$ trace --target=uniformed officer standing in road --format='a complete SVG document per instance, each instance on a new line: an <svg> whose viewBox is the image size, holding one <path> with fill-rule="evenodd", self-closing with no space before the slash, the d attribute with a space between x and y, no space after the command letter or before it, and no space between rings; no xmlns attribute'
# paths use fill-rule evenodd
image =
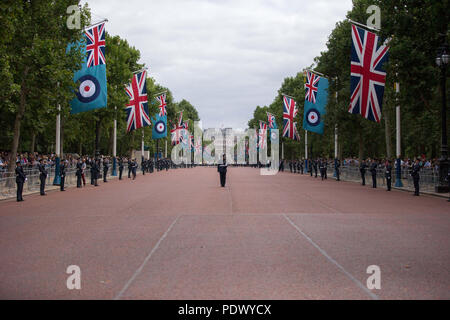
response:
<svg viewBox="0 0 450 320"><path fill-rule="evenodd" d="M63 161L60 167L60 189L61 191L65 191L64 187L65 181L66 172L67 164L67 160Z"/></svg>
<svg viewBox="0 0 450 320"><path fill-rule="evenodd" d="M77 184L77 188L81 188L82 169L82 165L81 158L79 158L76 167Z"/></svg>
<svg viewBox="0 0 450 320"><path fill-rule="evenodd" d="M128 159L128 178L131 178L132 164L132 160L130 159Z"/></svg>
<svg viewBox="0 0 450 320"><path fill-rule="evenodd" d="M109 167L109 160L106 158L104 158L103 161L103 181L106 182L107 182L107 175Z"/></svg>
<svg viewBox="0 0 450 320"><path fill-rule="evenodd" d="M146 169L147 171L147 161L143 159L142 160L141 165L141 169L144 176L145 174Z"/></svg>
<svg viewBox="0 0 450 320"><path fill-rule="evenodd" d="M323 181L325 177L325 167L326 165L324 159L320 159L319 162L319 169L322 182Z"/></svg>
<svg viewBox="0 0 450 320"><path fill-rule="evenodd" d="M303 159L301 160L299 160L299 170L303 176L304 170Z"/></svg>
<svg viewBox="0 0 450 320"><path fill-rule="evenodd" d="M378 165L376 159L373 159L371 162L370 167L370 171L372 176L373 188L376 188L377 186L376 175L377 177L377 169Z"/></svg>
<svg viewBox="0 0 450 320"><path fill-rule="evenodd" d="M22 195L23 190L23 186L26 180L26 176L21 165L20 161L17 161L15 170L17 189L17 202L24 201Z"/></svg>
<svg viewBox="0 0 450 320"><path fill-rule="evenodd" d="M366 160L362 160L359 168L362 180L362 185L365 186L365 176L367 165L365 161Z"/></svg>
<svg viewBox="0 0 450 320"><path fill-rule="evenodd" d="M133 159L132 164L131 162L131 166L133 178L134 181L136 178L136 174L138 165L136 159Z"/></svg>
<svg viewBox="0 0 450 320"><path fill-rule="evenodd" d="M41 159L40 158L38 167L40 174L39 176L40 180L40 195L45 196L45 184L47 176L47 171L45 168L45 164L43 163L43 159Z"/></svg>
<svg viewBox="0 0 450 320"><path fill-rule="evenodd" d="M292 161L292 159L289 163L290 170L291 174L293 172Z"/></svg>
<svg viewBox="0 0 450 320"><path fill-rule="evenodd" d="M119 158L119 180L122 180L122 175L124 166L123 163L123 158L121 158L123 157Z"/></svg>
<svg viewBox="0 0 450 320"><path fill-rule="evenodd" d="M222 164L218 164L218 171L220 175L220 179L221 187L225 187L226 180L227 166L226 160L226 156L224 153Z"/></svg>
<svg viewBox="0 0 450 320"><path fill-rule="evenodd" d="M335 161L335 169L337 181L340 181L340 160L336 158Z"/></svg>
<svg viewBox="0 0 450 320"><path fill-rule="evenodd" d="M95 185L95 175L96 173L95 168L96 164L95 163L95 159L91 159L89 163L90 167L91 183L91 185Z"/></svg>
<svg viewBox="0 0 450 320"><path fill-rule="evenodd" d="M318 166L318 164L319 160L313 160L313 167L315 174L315 178L317 178Z"/></svg>
<svg viewBox="0 0 450 320"><path fill-rule="evenodd" d="M416 158L414 163L411 168L411 175L413 179L415 191L414 196L419 196L419 187L420 173L419 175L420 169L420 162L418 158Z"/></svg>
<svg viewBox="0 0 450 320"><path fill-rule="evenodd" d="M390 160L389 159L386 163L385 170L385 175L387 187L387 191L391 191L392 173L392 164L391 166L392 161Z"/></svg>
<svg viewBox="0 0 450 320"><path fill-rule="evenodd" d="M92 166L93 172L94 186L98 186L98 180L100 173L100 161L98 158L97 160L93 160L93 168Z"/></svg>

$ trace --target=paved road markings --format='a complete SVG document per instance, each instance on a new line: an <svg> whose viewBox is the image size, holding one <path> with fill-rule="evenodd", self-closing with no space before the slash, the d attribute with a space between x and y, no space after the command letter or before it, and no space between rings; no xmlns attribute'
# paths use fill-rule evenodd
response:
<svg viewBox="0 0 450 320"><path fill-rule="evenodd" d="M149 260L153 254L158 248L160 244L165 238L178 220L180 216L177 216L177 217L172 223L153 248L147 256L144 261L125 285L122 289L117 295L114 299L115 300L119 300L135 279L141 272L143 269L145 265Z"/></svg>
<svg viewBox="0 0 450 320"><path fill-rule="evenodd" d="M318 249L320 253L326 257L329 261L335 265L350 279L359 287L373 299L378 301L379 297L373 293L363 285L360 281L355 278L338 263L331 257L320 247L310 238L288 217L284 214L283 215L288 222L304 237L317 249Z"/></svg>

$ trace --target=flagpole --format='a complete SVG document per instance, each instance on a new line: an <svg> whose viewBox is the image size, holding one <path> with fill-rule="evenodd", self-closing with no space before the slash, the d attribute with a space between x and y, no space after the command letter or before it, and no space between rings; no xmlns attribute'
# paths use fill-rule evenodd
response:
<svg viewBox="0 0 450 320"><path fill-rule="evenodd" d="M395 187L403 187L403 184L401 178L401 118L400 107L399 103L396 107L396 161L396 178ZM395 85L396 95L396 99L398 103L398 97L400 92L399 83L400 82L396 82Z"/></svg>
<svg viewBox="0 0 450 320"><path fill-rule="evenodd" d="M306 129L305 131L305 169L307 172L308 168L308 134L307 136L308 131Z"/></svg>
<svg viewBox="0 0 450 320"><path fill-rule="evenodd" d="M349 22L350 22L361 27L377 32L381 31L380 30L372 27L370 27L361 23L354 21L350 19L349 18Z"/></svg>
<svg viewBox="0 0 450 320"><path fill-rule="evenodd" d="M167 158L167 137L166 135L165 144L165 158Z"/></svg>
<svg viewBox="0 0 450 320"><path fill-rule="evenodd" d="M60 176L60 151L61 147L60 140L60 134L61 114L61 107L59 103L58 104L58 111L56 119L56 128L55 155L56 153L55 162L55 174L54 178L53 185L60 185L61 181ZM57 84L58 88L59 86L59 81Z"/></svg>
<svg viewBox="0 0 450 320"><path fill-rule="evenodd" d="M117 158L116 160L117 154L117 108L115 105L115 116L114 120L113 137L113 161L112 176L117 176Z"/></svg>
<svg viewBox="0 0 450 320"><path fill-rule="evenodd" d="M141 149L141 159L142 157L141 161L145 160L144 159L144 127L142 127L142 134ZM142 166L142 161L141 164Z"/></svg>
<svg viewBox="0 0 450 320"><path fill-rule="evenodd" d="M327 76L319 72L309 69L305 69L305 70L318 75L323 77L327 77Z"/></svg>
<svg viewBox="0 0 450 320"><path fill-rule="evenodd" d="M335 126L334 145L335 152L333 153L335 154L334 159L335 168L334 170L333 177L336 177L336 168L338 157L338 127L336 122ZM338 102L338 92L336 88L335 96L336 102L336 106ZM336 79L336 85L337 83L337 77Z"/></svg>
<svg viewBox="0 0 450 320"><path fill-rule="evenodd" d="M106 19L104 19L101 21L88 26L83 29L83 31L89 30L89 29L93 28L93 27L101 24L105 22L108 22L108 19L104 18Z"/></svg>
<svg viewBox="0 0 450 320"><path fill-rule="evenodd" d="M145 67L141 69L133 72L131 73L134 74L139 73L143 71L147 71L148 69L148 67Z"/></svg>
<svg viewBox="0 0 450 320"><path fill-rule="evenodd" d="M287 97L288 97L295 100L296 98L293 97L289 95L282 93L280 94Z"/></svg>

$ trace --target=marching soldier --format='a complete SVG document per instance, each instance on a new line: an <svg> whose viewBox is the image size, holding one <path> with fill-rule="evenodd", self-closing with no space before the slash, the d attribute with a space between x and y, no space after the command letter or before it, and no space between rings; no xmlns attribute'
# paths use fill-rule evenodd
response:
<svg viewBox="0 0 450 320"><path fill-rule="evenodd" d="M391 191L392 172L392 164L391 166L392 161L390 160L389 159L386 163L385 171L385 175L387 187L387 191Z"/></svg>
<svg viewBox="0 0 450 320"><path fill-rule="evenodd" d="M145 174L145 172L147 168L147 161L143 159L142 158L141 169L144 176Z"/></svg>
<svg viewBox="0 0 450 320"><path fill-rule="evenodd" d="M93 159L91 159L89 163L90 165L91 184L91 185L95 185L95 173L96 175L95 166L95 160Z"/></svg>
<svg viewBox="0 0 450 320"><path fill-rule="evenodd" d="M82 164L81 159L78 159L78 161L76 167L77 184L77 188L81 188L82 172Z"/></svg>
<svg viewBox="0 0 450 320"><path fill-rule="evenodd" d="M419 187L420 173L419 175L420 169L420 163L418 158L416 158L415 163L412 165L411 170L411 175L413 178L414 185L415 191L414 196L419 196Z"/></svg>
<svg viewBox="0 0 450 320"><path fill-rule="evenodd" d="M38 167L40 174L39 179L40 177L40 195L45 196L45 184L47 176L47 171L45 168L45 164L43 164L43 159L41 159L40 158Z"/></svg>
<svg viewBox="0 0 450 320"><path fill-rule="evenodd" d="M123 159L121 158L119 158L119 180L122 180L122 175L124 166L123 163Z"/></svg>
<svg viewBox="0 0 450 320"><path fill-rule="evenodd" d="M367 165L365 161L366 160L362 160L359 168L362 180L362 185L365 186L365 176Z"/></svg>
<svg viewBox="0 0 450 320"><path fill-rule="evenodd" d="M104 158L103 161L103 180L104 182L108 182L107 179L107 174L109 167L109 163L107 162L109 162L107 158Z"/></svg>
<svg viewBox="0 0 450 320"><path fill-rule="evenodd" d="M292 159L289 163L290 170L291 174L293 172L292 161Z"/></svg>
<svg viewBox="0 0 450 320"><path fill-rule="evenodd" d="M377 163L376 159L374 159L371 161L370 170L372 176L373 188L376 188L377 186L376 176L377 174Z"/></svg>
<svg viewBox="0 0 450 320"><path fill-rule="evenodd" d="M313 167L315 174L315 178L317 178L318 166L318 160L313 160Z"/></svg>
<svg viewBox="0 0 450 320"><path fill-rule="evenodd" d="M327 175L328 163L326 158L323 159L324 174L324 178L327 179Z"/></svg>
<svg viewBox="0 0 450 320"><path fill-rule="evenodd" d="M340 160L336 158L335 165L335 169L337 181L340 181Z"/></svg>
<svg viewBox="0 0 450 320"><path fill-rule="evenodd" d="M16 161L16 166L15 170L17 189L17 202L24 201L22 195L23 190L23 186L26 180L26 176L21 165L20 161Z"/></svg>
<svg viewBox="0 0 450 320"><path fill-rule="evenodd" d="M60 167L60 189L61 191L65 191L64 186L65 182L66 168L66 164L67 160L63 161Z"/></svg>

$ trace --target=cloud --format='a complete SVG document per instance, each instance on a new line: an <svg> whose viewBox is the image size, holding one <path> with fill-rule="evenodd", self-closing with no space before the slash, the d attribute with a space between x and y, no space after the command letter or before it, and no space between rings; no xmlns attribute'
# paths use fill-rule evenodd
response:
<svg viewBox="0 0 450 320"><path fill-rule="evenodd" d="M326 48L327 39L337 21L343 20L353 4L351 0L291 0L248 0L244 1L230 0L221 1L205 0L154 0L150 1L138 0L117 1L111 0L87 1L93 15L93 21L108 18L107 30L111 34L126 39L141 52L141 62L150 67L149 73L158 83L171 89L176 100L186 99L196 107L205 127L245 127L257 105L267 105L272 102L284 78L294 75L304 67L309 66L317 55Z"/></svg>

